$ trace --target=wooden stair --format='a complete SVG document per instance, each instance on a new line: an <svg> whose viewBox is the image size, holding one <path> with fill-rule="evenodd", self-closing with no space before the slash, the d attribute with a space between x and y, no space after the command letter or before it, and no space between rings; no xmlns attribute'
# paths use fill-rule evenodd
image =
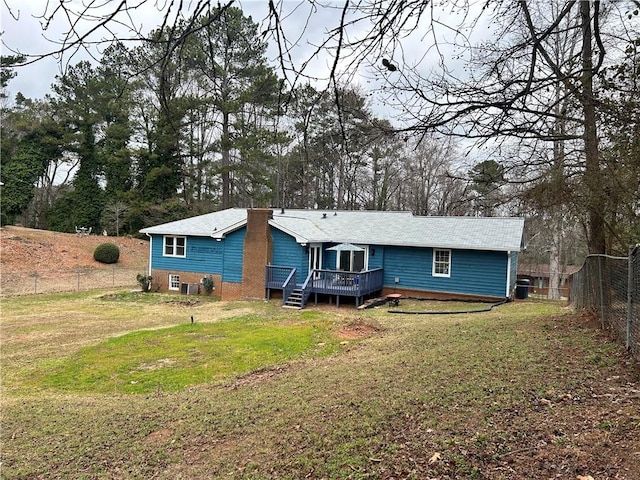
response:
<svg viewBox="0 0 640 480"><path fill-rule="evenodd" d="M292 308L303 309L303 299L304 291L301 289L294 289L292 293L288 297L282 307L288 308Z"/></svg>

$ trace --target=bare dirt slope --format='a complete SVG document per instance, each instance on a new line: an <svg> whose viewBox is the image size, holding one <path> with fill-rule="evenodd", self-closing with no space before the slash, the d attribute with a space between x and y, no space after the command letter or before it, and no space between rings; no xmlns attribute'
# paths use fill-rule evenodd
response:
<svg viewBox="0 0 640 480"><path fill-rule="evenodd" d="M111 265L106 265L93 260L93 253L97 245L108 242L116 244L120 249L120 256L117 266L127 268L139 268L142 272L147 265L149 243L143 240L125 237L110 237L94 235L80 236L73 234L56 232L13 226L0 227L0 267L3 272L58 271L71 270L81 268L111 268Z"/></svg>

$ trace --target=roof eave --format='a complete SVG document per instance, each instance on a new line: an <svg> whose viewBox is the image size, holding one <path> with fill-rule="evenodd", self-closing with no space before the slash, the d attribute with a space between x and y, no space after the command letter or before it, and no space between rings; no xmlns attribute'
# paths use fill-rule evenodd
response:
<svg viewBox="0 0 640 480"><path fill-rule="evenodd" d="M220 240L226 237L226 235L235 231L245 226L246 226L247 220L245 219L219 230L215 230L211 234L207 235L217 240Z"/></svg>
<svg viewBox="0 0 640 480"><path fill-rule="evenodd" d="M296 243L300 244L319 243L323 242L314 242L314 241L302 236L294 231L288 229L277 223L277 221L271 218L268 222L270 226L277 229L282 232L294 238Z"/></svg>

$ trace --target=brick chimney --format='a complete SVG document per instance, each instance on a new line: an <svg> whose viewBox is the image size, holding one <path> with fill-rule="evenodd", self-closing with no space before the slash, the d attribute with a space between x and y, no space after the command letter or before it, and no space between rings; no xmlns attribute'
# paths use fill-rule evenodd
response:
<svg viewBox="0 0 640 480"><path fill-rule="evenodd" d="M244 241L242 284L242 296L245 298L265 298L265 268L272 260L273 241L268 221L272 218L273 210L269 209L247 209L247 218L246 233Z"/></svg>

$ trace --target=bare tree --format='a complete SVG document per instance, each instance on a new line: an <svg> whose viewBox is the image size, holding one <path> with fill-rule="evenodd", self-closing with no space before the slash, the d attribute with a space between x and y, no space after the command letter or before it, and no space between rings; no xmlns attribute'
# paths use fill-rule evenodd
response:
<svg viewBox="0 0 640 480"><path fill-rule="evenodd" d="M390 2L374 0L352 5L345 1L334 25L315 53L328 49L334 58L327 76L334 84L362 68L376 68L386 74L388 99L407 112L405 131L426 133L434 131L476 139L481 142L496 138L534 139L550 143L578 139L582 142L582 162L577 196L586 215L587 236L590 251L596 253L606 251L606 210L596 117L599 102L595 77L610 55L615 52L614 44L606 44L603 32L605 13L619 13L610 34L625 34L624 4L568 0L560 3L553 16L534 15L530 2L487 2L483 10L475 9L473 3L463 2L456 4L465 21L457 26L442 23L434 14L433 3L418 1ZM412 34L421 34L421 39L432 38L432 44L424 48L437 56L439 64L423 71L412 63L405 44ZM289 60L293 43L286 40L286 25L274 11L270 30L278 43L281 59ZM561 61L553 55L555 42L565 30L577 38L576 49L569 61ZM453 40L468 70L458 69L447 57L442 29L454 32ZM494 39L477 44L471 39L476 27L487 27L487 22L492 22ZM560 116L561 120L577 127L560 131L549 128ZM557 108L567 102L576 106L571 117L562 117L569 113ZM292 61L282 67L285 72L298 70ZM563 87L561 95L548 94L559 84ZM357 29L358 35L349 34Z"/></svg>
<svg viewBox="0 0 640 480"><path fill-rule="evenodd" d="M421 0L363 0L359 2L290 2L270 0L262 34L276 46L281 73L292 87L301 79L321 75L309 69L315 57L326 55L325 79L339 101L339 85L347 83L358 74L383 83L380 94L388 106L396 106L403 115L398 131L422 134L436 132L476 139L480 142L507 138L548 142L580 140L582 160L574 187L579 190L577 210L584 210L589 250L596 254L606 251L607 213L597 119L600 100L596 76L616 52L616 47L637 35L637 0L619 2L560 0L552 16L537 15L531 10L534 3L521 0L517 2L488 1L480 4L467 0L452 3L447 17L439 16L435 3ZM41 18L45 28L55 20L66 19L69 26L55 50L28 58L28 63L48 55L72 54L81 48L89 48L98 43L124 37L119 32L126 30L132 39L148 41L137 23L136 16L143 8L157 8L162 17L161 32L168 58L180 50L185 38L203 26L196 19L214 7L210 0L154 2L150 0L108 2L89 0L81 5L69 2L50 3ZM577 35L576 49L569 62L560 62L553 54L553 46L560 34L569 30ZM307 44L306 58L300 58L296 49L299 38L314 30L321 15L323 20L332 19L315 43ZM563 113L556 107L566 102L576 106L562 120L577 127L561 132L548 128ZM292 29L300 19L292 13L307 11L306 27L301 31ZM480 31L488 28L492 35L490 41L481 42ZM611 28L605 30L607 13L616 16ZM415 55L416 37L420 40L421 54ZM563 86L562 96L554 96L555 86ZM607 36L616 41L607 44ZM176 29L178 21L185 27ZM235 2L229 1L220 10Z"/></svg>

